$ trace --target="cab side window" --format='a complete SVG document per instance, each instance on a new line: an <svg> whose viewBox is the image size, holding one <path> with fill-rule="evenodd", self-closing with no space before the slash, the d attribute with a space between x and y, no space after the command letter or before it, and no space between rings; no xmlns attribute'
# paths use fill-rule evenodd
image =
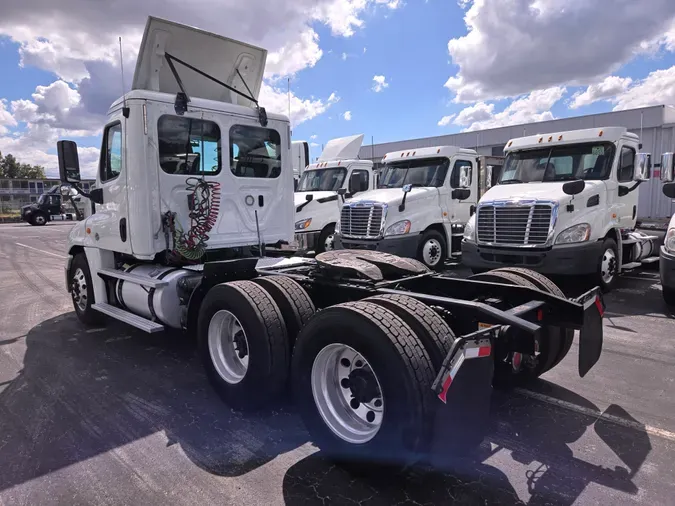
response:
<svg viewBox="0 0 675 506"><path fill-rule="evenodd" d="M452 188L462 188L469 187L471 183L472 177L472 162L465 160L457 160L454 164L451 175L450 180L450 184ZM469 173L468 181L461 181L460 178L463 167L468 167L468 175Z"/></svg>
<svg viewBox="0 0 675 506"><path fill-rule="evenodd" d="M619 161L619 166L617 172L617 178L619 183L631 182L633 177L636 154L634 149L625 146L622 147Z"/></svg>
<svg viewBox="0 0 675 506"><path fill-rule="evenodd" d="M103 143L103 152L100 161L100 177L102 182L110 181L118 177L122 169L122 128L120 123L116 123L107 127L104 134Z"/></svg>
<svg viewBox="0 0 675 506"><path fill-rule="evenodd" d="M354 194L360 192L369 190L369 174L367 170L357 169L352 172L350 177L349 186L349 193Z"/></svg>
<svg viewBox="0 0 675 506"><path fill-rule="evenodd" d="M233 125L230 130L230 169L234 176L245 178L276 178L280 176L282 166L281 155L282 148L280 135L276 130L245 125Z"/></svg>

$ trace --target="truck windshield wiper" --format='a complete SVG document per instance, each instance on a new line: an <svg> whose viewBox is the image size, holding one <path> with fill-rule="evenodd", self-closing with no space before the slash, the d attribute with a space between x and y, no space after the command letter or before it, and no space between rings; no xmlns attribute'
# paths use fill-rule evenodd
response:
<svg viewBox="0 0 675 506"><path fill-rule="evenodd" d="M498 183L501 184L513 184L522 183L524 182L518 179L506 179L508 180L503 180Z"/></svg>

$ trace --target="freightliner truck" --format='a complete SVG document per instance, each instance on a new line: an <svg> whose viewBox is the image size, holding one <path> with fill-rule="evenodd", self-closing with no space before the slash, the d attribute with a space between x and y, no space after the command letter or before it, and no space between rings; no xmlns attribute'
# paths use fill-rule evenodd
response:
<svg viewBox="0 0 675 506"><path fill-rule="evenodd" d="M621 272L658 261L656 237L636 230L639 185L650 178L651 156L641 152L638 136L620 127L605 127L517 138L509 141L505 148L506 157L499 181L484 194L464 231L462 246L462 263L479 272L500 267L524 267L549 275L588 275L605 291L610 290Z"/></svg>
<svg viewBox="0 0 675 506"><path fill-rule="evenodd" d="M95 203L92 215L74 225L68 237L65 279L77 316L84 325L99 324L104 316L152 333L175 327L198 342L199 354L210 383L227 404L236 409L260 408L290 387L312 442L337 460L365 459L405 464L426 455L433 462L467 450L481 442L487 428L492 385L529 381L555 365L567 353L567 340L579 329L579 373L585 376L601 356L603 301L597 286L576 299L566 299L549 280L531 271L495 270L490 281L453 279L437 275L417 261L374 251L329 251L312 258L265 258L266 245L293 241L295 217L289 120L266 112L256 101L264 72L265 50L165 20L150 18L145 30L131 90L111 105L105 126L96 189L85 195ZM57 147L63 192L81 188L76 144L61 140ZM182 159L183 172L176 173L177 159Z"/></svg>

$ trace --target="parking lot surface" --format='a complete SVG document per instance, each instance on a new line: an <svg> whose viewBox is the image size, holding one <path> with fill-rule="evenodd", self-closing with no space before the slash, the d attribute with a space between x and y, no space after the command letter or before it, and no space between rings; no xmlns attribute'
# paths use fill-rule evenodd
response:
<svg viewBox="0 0 675 506"><path fill-rule="evenodd" d="M302 504L388 505L465 504L672 504L675 496L675 320L662 301L657 271L636 272L622 278L617 289L607 296L603 357L584 379L578 377L576 342L566 360L527 389L494 394L492 430L475 458L449 462L446 470L411 469L402 471L375 470L370 476L352 475L328 462L310 441L289 400L281 399L268 410L252 415L231 411L209 388L190 336L174 333L148 335L112 321L104 328L86 329L76 320L65 286L63 268L67 233L72 225L55 223L39 228L22 224L0 225L0 505L33 504L255 505ZM452 269L448 275L467 275L462 269ZM563 287L571 293L578 289L572 285Z"/></svg>

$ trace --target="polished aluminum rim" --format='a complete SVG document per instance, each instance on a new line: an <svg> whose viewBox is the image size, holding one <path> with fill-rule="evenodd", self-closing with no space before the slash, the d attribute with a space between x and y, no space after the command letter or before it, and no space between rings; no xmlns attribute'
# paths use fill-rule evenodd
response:
<svg viewBox="0 0 675 506"><path fill-rule="evenodd" d="M226 310L219 310L212 316L208 330L208 346L212 362L220 377L229 384L236 384L242 381L246 374L249 362L249 350L246 334L239 320L230 312Z"/></svg>
<svg viewBox="0 0 675 506"><path fill-rule="evenodd" d="M329 234L326 238L324 242L324 250L326 251L330 251L334 250L334 234Z"/></svg>
<svg viewBox="0 0 675 506"><path fill-rule="evenodd" d="M363 444L374 438L382 424L384 412L384 403L380 384L369 363L354 349L346 345L336 343L324 347L317 355L312 366L311 379L312 391L317 408L321 417L334 434L346 442L354 444Z"/></svg>
<svg viewBox="0 0 675 506"><path fill-rule="evenodd" d="M601 265L601 276L604 283L607 284L611 282L615 275L616 269L616 254L612 248L608 248L603 254Z"/></svg>
<svg viewBox="0 0 675 506"><path fill-rule="evenodd" d="M35 217L35 222L38 224L43 225L41 224L45 223L45 218L43 215L39 214Z"/></svg>
<svg viewBox="0 0 675 506"><path fill-rule="evenodd" d="M441 255L442 249L440 244L438 240L434 239L430 239L424 243L422 253L424 262L430 266L434 266L438 264L441 259Z"/></svg>
<svg viewBox="0 0 675 506"><path fill-rule="evenodd" d="M74 302L81 311L86 311L88 299L87 282L84 272L81 268L77 268L74 273L72 280L72 286L71 291Z"/></svg>

